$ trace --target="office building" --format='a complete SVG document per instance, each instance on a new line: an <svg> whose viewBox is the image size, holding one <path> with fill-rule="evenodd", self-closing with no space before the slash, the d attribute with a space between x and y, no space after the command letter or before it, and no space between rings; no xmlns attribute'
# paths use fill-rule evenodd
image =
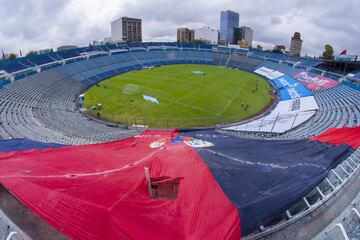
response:
<svg viewBox="0 0 360 240"><path fill-rule="evenodd" d="M177 41L180 42L193 42L194 40L194 31L187 28L178 28L177 31Z"/></svg>
<svg viewBox="0 0 360 240"><path fill-rule="evenodd" d="M201 27L203 28L195 29L194 30L194 38L195 40L199 40L205 43L213 44L217 44L219 39L219 31L211 28L209 27Z"/></svg>
<svg viewBox="0 0 360 240"><path fill-rule="evenodd" d="M302 41L301 36L299 32L295 32L292 38L291 39L290 51L289 54L291 55L300 56L301 52L302 45L303 39Z"/></svg>
<svg viewBox="0 0 360 240"><path fill-rule="evenodd" d="M242 26L244 27L236 28L235 27L234 36L234 40L236 44L240 42L241 40L245 41L250 47L252 45L253 37L253 31L250 27Z"/></svg>
<svg viewBox="0 0 360 240"><path fill-rule="evenodd" d="M142 20L140 19L126 17L122 17L112 22L111 23L111 36L113 41L116 42L142 42Z"/></svg>
<svg viewBox="0 0 360 240"><path fill-rule="evenodd" d="M221 42L234 43L235 43L234 34L234 30L239 27L239 13L228 10L229 11L223 11L221 12L220 23L220 38Z"/></svg>

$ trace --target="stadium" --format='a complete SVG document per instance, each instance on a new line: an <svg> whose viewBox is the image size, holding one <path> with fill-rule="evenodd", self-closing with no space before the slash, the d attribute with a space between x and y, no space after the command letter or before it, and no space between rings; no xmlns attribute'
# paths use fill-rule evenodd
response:
<svg viewBox="0 0 360 240"><path fill-rule="evenodd" d="M121 43L94 45L15 59L0 61L0 239L266 239L355 239L359 236L360 218L360 150L360 66L349 76L331 70L325 61L258 50L227 47L221 45L169 42Z"/></svg>

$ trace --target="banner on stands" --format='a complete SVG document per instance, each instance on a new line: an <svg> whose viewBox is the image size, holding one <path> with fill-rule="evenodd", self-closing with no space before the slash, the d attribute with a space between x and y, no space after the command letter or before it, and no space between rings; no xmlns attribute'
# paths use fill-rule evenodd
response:
<svg viewBox="0 0 360 240"><path fill-rule="evenodd" d="M272 80L279 77L284 76L284 74L278 71L273 70L265 67L261 67L254 71L254 72L260 75L264 76L269 79Z"/></svg>
<svg viewBox="0 0 360 240"><path fill-rule="evenodd" d="M296 127L311 118L316 112L319 108L313 96L283 101L280 101L274 110L268 115L261 118L248 123L230 127L226 128L227 130L240 131L250 131L271 132L282 133Z"/></svg>
<svg viewBox="0 0 360 240"><path fill-rule="evenodd" d="M294 78L300 82L307 88L313 91L318 91L334 87L340 84L340 82L334 80L320 75L308 72L301 72L295 75L294 74Z"/></svg>
<svg viewBox="0 0 360 240"><path fill-rule="evenodd" d="M291 77L286 75L283 76L272 80L272 81L279 90L281 100L287 100L299 98L303 97L312 96L312 92L310 91L306 88L300 83Z"/></svg>

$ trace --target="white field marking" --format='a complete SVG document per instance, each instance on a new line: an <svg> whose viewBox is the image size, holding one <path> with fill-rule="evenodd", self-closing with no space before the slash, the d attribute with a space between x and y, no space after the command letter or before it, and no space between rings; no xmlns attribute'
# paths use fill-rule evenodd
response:
<svg viewBox="0 0 360 240"><path fill-rule="evenodd" d="M181 105L192 108L193 109L199 110L213 115L218 116L218 114L207 110L202 108L196 107L192 105L184 104L186 103L179 102L175 100L168 100L168 101L176 103L180 105Z"/></svg>
<svg viewBox="0 0 360 240"><path fill-rule="evenodd" d="M243 83L239 86L239 89L229 102L221 112L215 113L207 111L205 112L211 113L217 116L221 116L227 109L238 95L242 89L242 88L244 85L245 84L250 80L248 78L245 82L241 82ZM204 90L202 89L199 89L195 90L189 94L182 97L177 100L180 100L191 95L196 92L201 91L199 90ZM199 108L197 109L201 110L201 108ZM206 87L205 89L207 89ZM202 110L204 110L203 108Z"/></svg>
<svg viewBox="0 0 360 240"><path fill-rule="evenodd" d="M208 88L212 86L207 86L209 87L198 89L197 89L186 95L179 98L178 100L180 101L185 98L190 96L196 92L200 91L204 91L203 90ZM220 75L222 75L220 73L218 74L214 74L215 76ZM218 114L214 114L217 115L218 117Z"/></svg>
<svg viewBox="0 0 360 240"><path fill-rule="evenodd" d="M202 89L195 89L195 90L190 92L190 93L183 96L179 98L178 97L178 101L180 101L185 98L189 96L190 96L196 92L201 91L199 90L204 90Z"/></svg>
<svg viewBox="0 0 360 240"><path fill-rule="evenodd" d="M243 88L243 85L247 83L249 80L248 78L239 88L239 90L237 92L232 98L222 111L219 113L218 113L220 117L224 112L225 112L235 99Z"/></svg>
<svg viewBox="0 0 360 240"><path fill-rule="evenodd" d="M144 85L139 85L141 88L153 91L163 96L156 96L158 99L168 101L179 104L180 105L192 108L193 109L208 113L212 115L218 116L222 116L220 115L225 111L223 111L220 113L216 113L209 111L205 109L190 105L180 102L177 100L170 100L170 97L166 97L167 98L161 97L164 96L163 92L153 88L146 86L148 87L142 86ZM128 77L121 76L121 78L127 81L131 81L141 79L143 80L143 78L135 77L134 76ZM179 98L179 100L189 96L198 91L204 89L199 89L195 90L189 94ZM164 95L166 96L166 94Z"/></svg>

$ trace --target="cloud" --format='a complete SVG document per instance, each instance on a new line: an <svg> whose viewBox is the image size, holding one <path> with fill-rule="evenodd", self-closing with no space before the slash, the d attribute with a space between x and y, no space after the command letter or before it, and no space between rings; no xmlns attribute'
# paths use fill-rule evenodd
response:
<svg viewBox="0 0 360 240"><path fill-rule="evenodd" d="M328 43L333 45L336 52L346 49L353 54L360 54L360 27L357 21L360 1L356 0L337 1L333 0L295 0L291 1L275 0L270 2L266 0L225 0L221 1L213 0L200 0L196 1L188 0L179 1L171 0L73 0L11 0L0 0L0 15L2 19L0 26L0 48L7 52L18 52L20 48L25 52L32 49L56 48L61 45L70 44L85 45L94 40L101 40L105 37L110 36L110 21L122 16L143 18L143 40L148 41L176 41L176 28L184 26L192 28L207 26L219 29L220 11L230 9L240 13L240 25L250 26L254 31L254 40L258 43L262 43L267 49L276 44L282 44L288 47L293 33L298 30L302 35L303 41L303 54L320 54L323 50L323 46Z"/></svg>
<svg viewBox="0 0 360 240"><path fill-rule="evenodd" d="M271 17L270 23L273 25L277 25L282 23L282 19L281 18L277 16L272 16L274 17Z"/></svg>

